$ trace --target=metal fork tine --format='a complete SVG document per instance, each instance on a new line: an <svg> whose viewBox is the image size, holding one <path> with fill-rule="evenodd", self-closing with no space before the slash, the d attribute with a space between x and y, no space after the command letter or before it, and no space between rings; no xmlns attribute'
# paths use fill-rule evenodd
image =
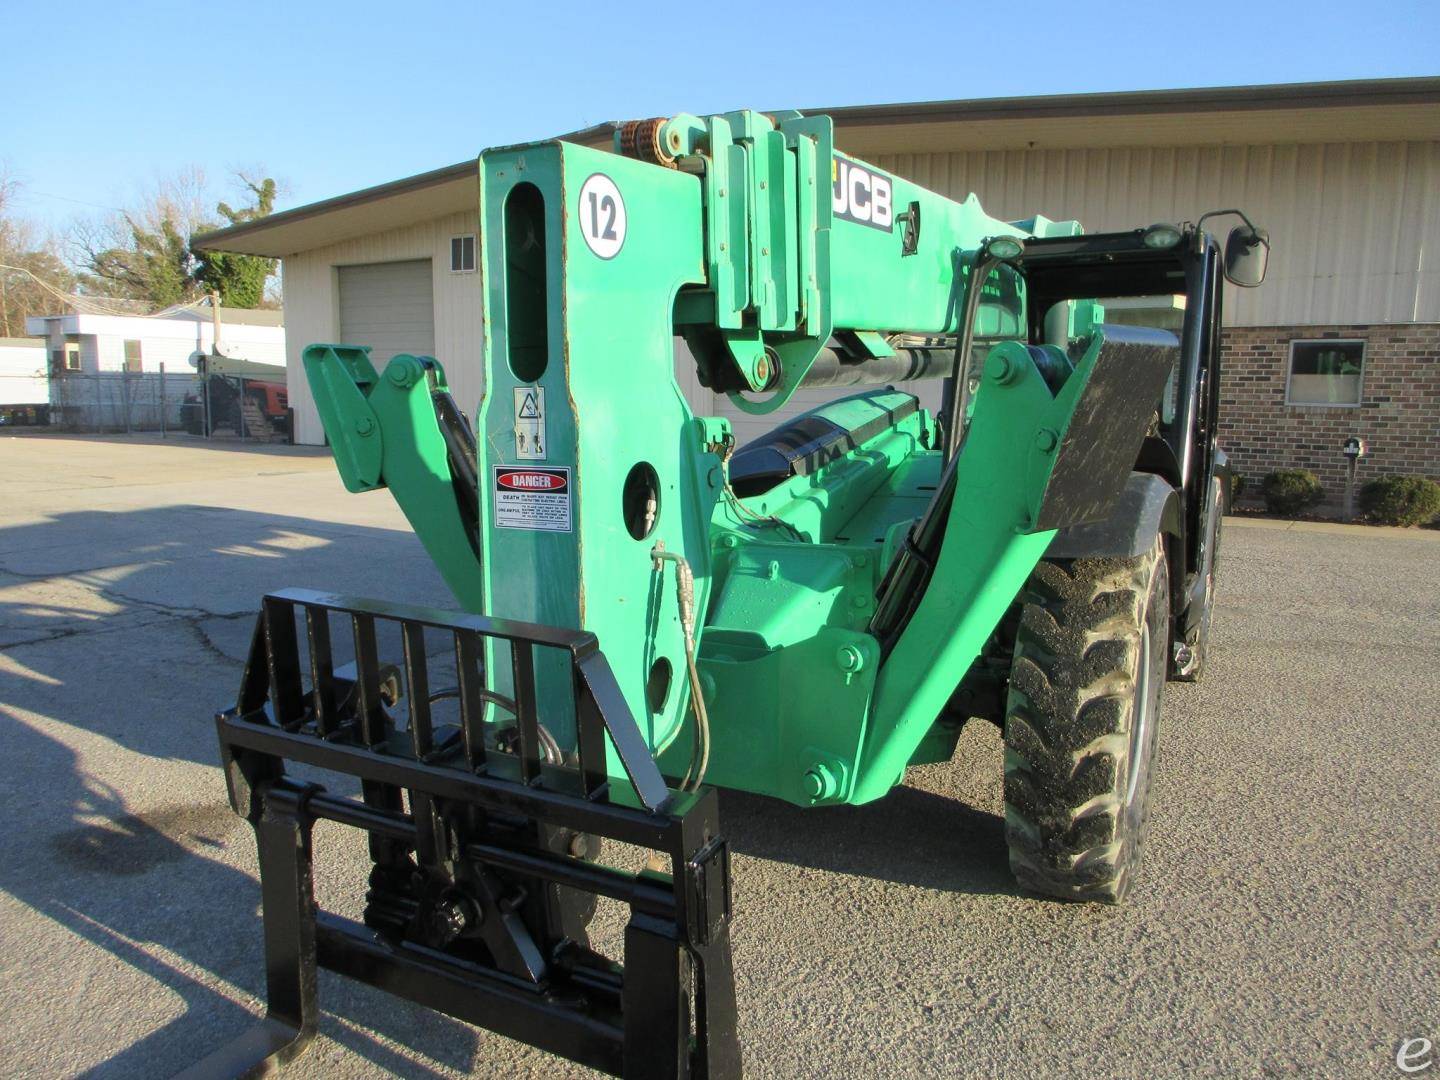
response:
<svg viewBox="0 0 1440 1080"><path fill-rule="evenodd" d="M455 634L456 660L462 730L466 760L472 770L477 771L485 766L486 756L484 737L481 662L479 637L471 631L457 630Z"/></svg>

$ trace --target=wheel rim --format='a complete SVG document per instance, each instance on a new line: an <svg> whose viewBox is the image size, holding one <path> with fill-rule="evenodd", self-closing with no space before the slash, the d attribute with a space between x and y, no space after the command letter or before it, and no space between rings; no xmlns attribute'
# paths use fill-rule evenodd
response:
<svg viewBox="0 0 1440 1080"><path fill-rule="evenodd" d="M1134 699L1135 713L1130 732L1124 811L1128 824L1133 827L1139 824L1144 801L1140 796L1147 783L1151 757L1150 748L1154 738L1155 716L1158 694L1152 694L1153 675L1152 668L1153 645L1151 628L1147 621L1141 635Z"/></svg>

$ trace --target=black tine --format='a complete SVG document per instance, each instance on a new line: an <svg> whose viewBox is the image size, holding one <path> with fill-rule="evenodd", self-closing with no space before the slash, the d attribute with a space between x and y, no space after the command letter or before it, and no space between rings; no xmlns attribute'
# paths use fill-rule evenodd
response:
<svg viewBox="0 0 1440 1080"><path fill-rule="evenodd" d="M577 746L581 778L586 798L594 799L608 791L604 719L586 681L576 666L573 679L577 722Z"/></svg>
<svg viewBox="0 0 1440 1080"><path fill-rule="evenodd" d="M361 742L369 747L383 744L387 737L387 718L380 695L378 652L374 616L356 613L352 617L355 654L357 699Z"/></svg>
<svg viewBox="0 0 1440 1080"><path fill-rule="evenodd" d="M332 733L337 725L335 690L333 672L333 654L331 644L329 618L327 610L305 606L305 615L314 708L318 734L324 737Z"/></svg>
<svg viewBox="0 0 1440 1080"><path fill-rule="evenodd" d="M304 721L304 707L293 604L267 597L263 604L265 630L267 645L267 662L271 702L276 723L283 728L296 728Z"/></svg>
<svg viewBox="0 0 1440 1080"><path fill-rule="evenodd" d="M510 643L511 653L518 739L518 752L522 782L530 784L540 776L540 744L535 682L534 648L530 642L511 639Z"/></svg>
<svg viewBox="0 0 1440 1080"><path fill-rule="evenodd" d="M426 651L423 625L407 622L401 624L406 677L410 735L415 758L423 760L433 749L433 738Z"/></svg>
<svg viewBox="0 0 1440 1080"><path fill-rule="evenodd" d="M486 758L484 735L484 708L481 694L483 683L479 636L467 630L457 630L455 634L456 661L461 720L465 753L469 768L477 771L484 766Z"/></svg>

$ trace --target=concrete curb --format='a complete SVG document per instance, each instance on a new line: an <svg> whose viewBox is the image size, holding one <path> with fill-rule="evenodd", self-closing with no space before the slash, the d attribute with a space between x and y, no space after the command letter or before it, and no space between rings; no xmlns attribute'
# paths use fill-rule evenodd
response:
<svg viewBox="0 0 1440 1080"><path fill-rule="evenodd" d="M1440 530L1307 521L1288 520L1241 516L1227 516L1223 519L1226 527L1266 529L1346 535L1360 535L1372 537L1400 537L1440 542Z"/></svg>

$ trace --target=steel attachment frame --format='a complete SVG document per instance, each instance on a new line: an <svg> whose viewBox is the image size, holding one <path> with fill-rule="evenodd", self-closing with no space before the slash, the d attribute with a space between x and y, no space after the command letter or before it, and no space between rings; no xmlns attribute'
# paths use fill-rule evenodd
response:
<svg viewBox="0 0 1440 1080"><path fill-rule="evenodd" d="M196 1077L255 1075L298 1056L318 1029L317 971L322 966L452 1016L618 1076L735 1078L741 1072L728 927L730 916L729 861L712 789L680 794L666 787L593 634L302 590L287 590L264 597L236 706L216 716L231 805L256 829L263 908L267 1009L264 1021L186 1071ZM364 925L317 910L312 877L312 825L323 819L367 832L372 864ZM556 649L570 655L578 746L557 764L550 761L536 707L535 652ZM497 698L485 689L481 663L486 639L508 642L512 657L514 730L508 753L486 738L486 710ZM583 928L598 896L629 905L622 966L590 950ZM621 871L586 858L599 849L596 836L659 852L673 872ZM459 685L452 691L430 692L426 632L452 638ZM286 776L285 761L358 779L363 798L356 800ZM347 620L355 643L353 670L333 665L331 618ZM395 670L379 662L377 626L397 624L405 656ZM434 723L432 701L458 695L459 725ZM304 626L310 688L304 691L298 622ZM408 705L403 729L386 707L402 697Z"/></svg>

